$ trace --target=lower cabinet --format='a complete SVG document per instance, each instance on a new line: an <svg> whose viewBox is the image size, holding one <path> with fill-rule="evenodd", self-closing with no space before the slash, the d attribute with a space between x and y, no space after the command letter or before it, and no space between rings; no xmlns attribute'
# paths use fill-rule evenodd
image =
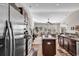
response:
<svg viewBox="0 0 79 59"><path fill-rule="evenodd" d="M66 50L68 52L73 56L79 55L78 54L78 47L79 47L76 40L65 37L61 36L58 36L58 38L59 46ZM60 44L64 43L63 44L63 45ZM61 37L62 37L62 38L61 39Z"/></svg>
<svg viewBox="0 0 79 59"><path fill-rule="evenodd" d="M43 55L46 56L54 56L56 53L56 40L50 39L43 39L42 42L42 47Z"/></svg>
<svg viewBox="0 0 79 59"><path fill-rule="evenodd" d="M64 40L63 44L64 50L65 48L68 52L69 48L69 43L68 38L63 38L63 42Z"/></svg>
<svg viewBox="0 0 79 59"><path fill-rule="evenodd" d="M74 56L76 55L76 41L74 40L69 40L69 53Z"/></svg>
<svg viewBox="0 0 79 59"><path fill-rule="evenodd" d="M63 48L64 46L64 38L60 36L58 38L58 42L61 47Z"/></svg>

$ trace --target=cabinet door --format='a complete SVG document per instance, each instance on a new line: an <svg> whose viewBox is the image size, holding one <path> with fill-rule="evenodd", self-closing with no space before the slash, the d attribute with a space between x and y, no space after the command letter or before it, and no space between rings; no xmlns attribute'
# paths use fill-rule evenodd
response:
<svg viewBox="0 0 79 59"><path fill-rule="evenodd" d="M75 41L71 39L69 41L69 53L72 55L76 55L76 41Z"/></svg>
<svg viewBox="0 0 79 59"><path fill-rule="evenodd" d="M63 47L64 38L62 36L60 40L61 41L60 46Z"/></svg>
<svg viewBox="0 0 79 59"><path fill-rule="evenodd" d="M64 38L64 47L67 51L68 49L68 38Z"/></svg>
<svg viewBox="0 0 79 59"><path fill-rule="evenodd" d="M71 47L72 45L71 52L72 50L72 55L76 55L76 41L75 40L71 40L72 44Z"/></svg>
<svg viewBox="0 0 79 59"><path fill-rule="evenodd" d="M72 49L71 43L72 45L70 38L69 40L69 52L71 52L71 47Z"/></svg>
<svg viewBox="0 0 79 59"><path fill-rule="evenodd" d="M58 36L58 43L60 47L61 43L60 45L61 42L61 38L62 37Z"/></svg>

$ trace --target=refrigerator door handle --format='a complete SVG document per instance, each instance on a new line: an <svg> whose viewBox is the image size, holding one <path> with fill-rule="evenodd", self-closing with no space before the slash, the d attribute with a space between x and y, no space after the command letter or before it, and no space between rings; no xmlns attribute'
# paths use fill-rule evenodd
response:
<svg viewBox="0 0 79 59"><path fill-rule="evenodd" d="M15 42L13 30L11 22L10 21L10 26L12 34L12 50L13 48L12 52L12 56L15 56Z"/></svg>
<svg viewBox="0 0 79 59"><path fill-rule="evenodd" d="M12 35L10 27L10 25L9 21L7 21L8 27L9 38L10 42L9 41L10 45L10 56L12 56Z"/></svg>

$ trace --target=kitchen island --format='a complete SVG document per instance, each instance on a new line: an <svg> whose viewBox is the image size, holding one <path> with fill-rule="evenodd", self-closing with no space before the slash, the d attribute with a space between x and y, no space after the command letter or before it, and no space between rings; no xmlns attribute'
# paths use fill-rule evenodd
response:
<svg viewBox="0 0 79 59"><path fill-rule="evenodd" d="M48 35L47 37L44 35L43 34L42 41L42 51L44 56L52 56L56 55L56 38L51 36L52 35Z"/></svg>

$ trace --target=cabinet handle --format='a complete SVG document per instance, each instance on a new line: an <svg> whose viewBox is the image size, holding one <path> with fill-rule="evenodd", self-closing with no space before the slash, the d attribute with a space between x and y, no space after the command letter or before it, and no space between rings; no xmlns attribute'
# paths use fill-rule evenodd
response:
<svg viewBox="0 0 79 59"><path fill-rule="evenodd" d="M49 45L51 45L51 43L49 42L46 43Z"/></svg>

